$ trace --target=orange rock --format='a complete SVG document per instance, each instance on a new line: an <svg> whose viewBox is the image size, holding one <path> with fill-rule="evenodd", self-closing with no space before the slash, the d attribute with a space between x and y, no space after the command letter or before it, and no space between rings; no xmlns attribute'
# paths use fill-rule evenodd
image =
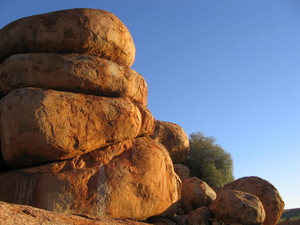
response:
<svg viewBox="0 0 300 225"><path fill-rule="evenodd" d="M189 150L189 140L187 135L183 129L178 125L174 123L167 122L161 121L157 121L156 123L155 132L152 136L153 139L159 142L164 145L169 152L170 155L173 162L174 163L181 163L186 161L187 159L188 154Z"/></svg>
<svg viewBox="0 0 300 225"><path fill-rule="evenodd" d="M261 178L252 176L254 177L244 177L236 180L224 186L224 188L232 190L237 190L246 192L254 195L258 197L262 203L264 207L266 215L265 222L264 220L263 225L272 225L277 224L283 212L284 208L284 202L281 197L278 191L272 184L265 180Z"/></svg>
<svg viewBox="0 0 300 225"><path fill-rule="evenodd" d="M163 215L175 215L172 207L178 200L178 184L173 168L171 160L165 148L149 138L144 137L121 143L91 152L75 158L55 163L43 165L25 169L16 170L0 174L0 200L12 203L21 204L25 204L44 209L74 214L85 215L94 218L106 216L116 218L129 218L139 220L144 220L150 216Z"/></svg>
<svg viewBox="0 0 300 225"><path fill-rule="evenodd" d="M36 224L51 225L57 224L62 225L146 225L146 223L123 219L123 220L104 218L98 220L85 218L78 216L74 215L70 215L61 213L48 211L28 206L24 205L8 204L10 203L0 202L0 220L1 224L12 225L22 225L27 224L27 225L31 224L32 225Z"/></svg>
<svg viewBox="0 0 300 225"><path fill-rule="evenodd" d="M204 206L208 206L212 201L216 199L216 194L213 189L209 187L206 183L198 178L194 177L190 177L192 178L188 178L182 183L181 196L181 201L183 209L187 212L191 212L197 208Z"/></svg>
<svg viewBox="0 0 300 225"><path fill-rule="evenodd" d="M14 55L5 60L0 66L0 87L2 93L7 94L14 89L25 87L31 87L52 89L96 95L110 97L129 97L132 101L146 106L148 90L146 82L140 74L125 66L121 66L113 62L97 57L85 55L71 54L39 53L31 53L29 54L20 54Z"/></svg>
<svg viewBox="0 0 300 225"><path fill-rule="evenodd" d="M70 158L76 156L92 151L101 147L147 134L151 134L155 126L154 120L150 112L141 112L142 107L139 108L126 98L111 98L57 91L32 88L15 89L2 99L1 110L1 123L0 130L2 141L2 152L5 162L9 165L15 167L21 167ZM142 125L142 121L148 122ZM147 116L152 118L141 118Z"/></svg>
<svg viewBox="0 0 300 225"><path fill-rule="evenodd" d="M227 224L241 224L245 225L256 224L260 224L264 221L265 217L265 213L263 205L257 197L251 194L240 191L228 190L224 189L219 191L216 199L210 204L209 208L213 217Z"/></svg>
<svg viewBox="0 0 300 225"><path fill-rule="evenodd" d="M38 52L72 53L76 53L96 56L110 60L122 65L129 66L133 64L135 56L135 47L131 35L126 27L117 17L110 13L102 10L94 9L70 9L27 17L17 20L7 25L0 30L0 62L12 55L21 53Z"/></svg>

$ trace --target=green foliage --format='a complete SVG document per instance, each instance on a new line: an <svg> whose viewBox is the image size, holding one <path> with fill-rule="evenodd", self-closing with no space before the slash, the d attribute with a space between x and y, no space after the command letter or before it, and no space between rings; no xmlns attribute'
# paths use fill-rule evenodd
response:
<svg viewBox="0 0 300 225"><path fill-rule="evenodd" d="M284 211L279 222L285 222L287 220L293 221L298 220L300 220L300 208L297 208L293 209L289 209Z"/></svg>
<svg viewBox="0 0 300 225"><path fill-rule="evenodd" d="M233 162L230 153L223 150L221 146L215 144L215 139L212 137L205 137L202 132L197 132L190 135L190 151L187 163L191 171L192 175L201 179L207 183L211 186L220 187L224 186L227 183L233 181Z"/></svg>

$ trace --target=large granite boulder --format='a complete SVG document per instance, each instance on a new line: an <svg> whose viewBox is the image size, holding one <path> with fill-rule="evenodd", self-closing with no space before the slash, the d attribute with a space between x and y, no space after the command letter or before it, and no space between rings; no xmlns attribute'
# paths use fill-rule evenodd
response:
<svg viewBox="0 0 300 225"><path fill-rule="evenodd" d="M157 120L154 134L152 136L153 139L159 142L164 145L169 152L170 155L173 162L174 163L182 163L186 161L187 159L188 154L189 150L189 140L187 135L183 129L178 125L174 123L162 121L158 121Z"/></svg>
<svg viewBox="0 0 300 225"><path fill-rule="evenodd" d="M0 64L0 89L3 94L7 94L14 89L25 87L31 87L53 89L64 91L75 92L111 97L129 97L132 101L146 106L147 102L148 89L146 82L142 76L133 70L125 66L121 66L111 61L97 57L85 55L73 54L41 53L30 53L28 54L17 54L10 57Z"/></svg>
<svg viewBox="0 0 300 225"><path fill-rule="evenodd" d="M3 202L0 202L0 220L1 224L10 225L55 225L116 225L148 225L144 223L131 220L123 219L104 218L95 220L95 219L81 217L76 215L72 215L61 213L48 211L28 206L24 205L11 204Z"/></svg>
<svg viewBox="0 0 300 225"><path fill-rule="evenodd" d="M264 220L263 225L272 225L277 224L283 212L284 208L284 202L281 197L278 191L272 184L267 181L263 179L258 177L253 176L251 177L244 177L236 180L224 186L225 190L226 189L243 191L254 195L258 197L262 203L264 207L266 215L265 222Z"/></svg>
<svg viewBox="0 0 300 225"><path fill-rule="evenodd" d="M70 159L59 162L23 169L16 170L0 174L0 200L17 204L23 204L54 211L88 216L94 218L106 216L116 218L129 218L139 220L144 220L149 217L159 215L174 215L171 206L177 202L179 196L177 179L173 169L172 162L165 148L149 138L143 137L121 143L101 149Z"/></svg>
<svg viewBox="0 0 300 225"><path fill-rule="evenodd" d="M2 151L4 161L9 165L15 167L27 166L70 158L99 148L108 145L140 136L145 135L151 135L155 126L155 121L151 114L145 107L137 106L126 98L111 98L50 90L34 88L22 88L13 91L2 99L0 109L0 127Z"/></svg>
<svg viewBox="0 0 300 225"><path fill-rule="evenodd" d="M240 224L247 225L260 224L264 221L265 217L265 213L263 205L257 197L251 194L239 191L229 190L224 189L218 192L217 198L210 204L209 208L214 218L220 220L226 224Z"/></svg>
<svg viewBox="0 0 300 225"><path fill-rule="evenodd" d="M181 203L184 210L189 213L197 208L204 206L208 206L212 201L216 199L216 194L212 188L203 181L198 178L194 177L193 177L185 179L182 184L181 195Z"/></svg>
<svg viewBox="0 0 300 225"><path fill-rule="evenodd" d="M11 55L23 53L38 52L73 53L77 53L96 56L110 60L122 65L129 66L133 64L135 56L135 47L131 35L126 27L117 17L110 13L102 10L94 9L70 9L26 17L15 21L7 25L0 30L0 63Z"/></svg>

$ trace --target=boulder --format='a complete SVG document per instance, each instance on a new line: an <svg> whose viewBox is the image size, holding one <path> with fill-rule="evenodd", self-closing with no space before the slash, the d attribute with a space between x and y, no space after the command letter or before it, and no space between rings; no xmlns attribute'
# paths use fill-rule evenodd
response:
<svg viewBox="0 0 300 225"><path fill-rule="evenodd" d="M174 123L166 122L162 121L158 121L157 120L154 134L152 136L153 139L159 142L164 145L169 152L170 155L173 162L174 163L182 163L186 161L187 159L188 154L189 150L189 140L187 135L183 129L178 125Z"/></svg>
<svg viewBox="0 0 300 225"><path fill-rule="evenodd" d="M18 167L30 166L32 165L71 158L111 144L134 138L138 136L151 135L155 126L155 121L151 114L145 107L138 107L126 98L112 98L49 90L34 88L22 88L13 91L1 100L0 115L0 127L2 151L4 160L9 166ZM143 116L150 117L152 118L143 118Z"/></svg>
<svg viewBox="0 0 300 225"><path fill-rule="evenodd" d="M148 90L146 82L140 74L125 66L121 66L111 61L97 57L85 55L73 54L41 53L30 53L28 54L17 54L10 57L0 64L0 89L3 94L7 94L14 89L26 87L31 87L52 89L64 91L75 92L110 97L129 97L132 101L146 106Z"/></svg>
<svg viewBox="0 0 300 225"><path fill-rule="evenodd" d="M187 225L187 218L186 220L185 216L181 215L176 215L173 219L177 225Z"/></svg>
<svg viewBox="0 0 300 225"><path fill-rule="evenodd" d="M59 162L23 169L20 169L0 174L0 200L17 204L24 204L48 210L73 214L83 215L93 218L103 217L122 218L129 218L137 220L144 220L149 217L160 215L174 215L174 211L169 211L178 200L178 184L171 160L166 149L148 137L144 137L131 140L107 147L70 159Z"/></svg>
<svg viewBox="0 0 300 225"><path fill-rule="evenodd" d="M81 217L76 215L72 215L55 212L48 211L28 206L24 205L11 204L3 202L0 202L0 218L1 224L12 225L25 225L23 224L32 225L39 224L48 225L52 225L56 224L63 225L146 225L146 223L139 222L126 219L119 220L119 219L108 218L96 219L98 220L87 218Z"/></svg>
<svg viewBox="0 0 300 225"><path fill-rule="evenodd" d="M209 225L208 218L212 217L211 216L211 214L208 208L204 206L199 208L198 208L191 212L188 221L187 225Z"/></svg>
<svg viewBox="0 0 300 225"><path fill-rule="evenodd" d="M70 53L76 53L96 56L113 61L121 65L130 66L133 64L135 56L135 47L131 35L126 27L117 17L110 13L99 9L90 9L78 8L76 9L64 10L27 17L17 20L7 25L0 30L0 63L10 56L15 54L35 52Z"/></svg>
<svg viewBox="0 0 300 225"><path fill-rule="evenodd" d="M190 169L186 166L182 164L174 164L174 169L176 174L178 175L182 182L188 178L190 177Z"/></svg>
<svg viewBox="0 0 300 225"><path fill-rule="evenodd" d="M204 206L208 206L212 201L216 199L216 194L212 188L203 181L198 178L194 177L186 179L182 184L181 195L181 203L184 210L189 213L190 212L200 207Z"/></svg>
<svg viewBox="0 0 300 225"><path fill-rule="evenodd" d="M217 198L213 201L209 207L213 217L220 220L226 224L241 224L245 225L260 224L264 221L265 217L265 212L262 204L259 199L255 196L251 194L239 191L229 190L224 189L218 193Z"/></svg>
<svg viewBox="0 0 300 225"><path fill-rule="evenodd" d="M253 177L244 177L227 184L224 188L232 190L237 190L246 192L254 195L258 197L262 203L264 207L266 215L265 221L264 221L263 225L272 225L277 224L283 212L284 208L284 202L281 197L278 191L272 184L265 180L261 178L252 176Z"/></svg>

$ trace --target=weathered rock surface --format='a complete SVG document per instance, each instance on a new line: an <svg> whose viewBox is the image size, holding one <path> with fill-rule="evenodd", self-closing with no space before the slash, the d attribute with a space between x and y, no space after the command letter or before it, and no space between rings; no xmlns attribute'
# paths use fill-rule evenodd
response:
<svg viewBox="0 0 300 225"><path fill-rule="evenodd" d="M113 62L97 57L85 55L71 54L39 53L31 53L29 54L20 54L14 55L5 60L0 66L0 86L2 94L7 94L14 89L25 87L31 87L53 89L64 91L76 92L111 97L128 97L134 102L142 104L146 106L148 90L146 82L140 74L125 66L121 66Z"/></svg>
<svg viewBox="0 0 300 225"><path fill-rule="evenodd" d="M213 201L209 207L213 217L226 223L227 224L241 224L245 225L256 224L260 224L264 221L265 217L265 213L263 205L257 197L251 194L240 191L228 190L224 189L218 193L217 198Z"/></svg>
<svg viewBox="0 0 300 225"><path fill-rule="evenodd" d="M190 213L190 216L188 220L188 225L209 225L208 220L209 217L211 217L211 214L208 208L204 206L201 207L196 209Z"/></svg>
<svg viewBox="0 0 300 225"><path fill-rule="evenodd" d="M66 214L55 212L48 211L24 205L9 204L4 202L0 202L0 220L1 224L12 225L35 225L39 224L46 225L52 225L56 224L63 225L146 225L146 223L139 222L125 219L116 219L110 218L96 219L98 220L85 218L79 216Z"/></svg>
<svg viewBox="0 0 300 225"><path fill-rule="evenodd" d="M284 202L281 197L278 191L272 184L265 180L261 178L252 176L254 177L244 177L236 180L224 186L224 188L232 190L237 190L249 193L254 195L258 197L262 203L266 212L266 216L265 220L263 224L266 225L272 225L277 224L283 212L284 208Z"/></svg>
<svg viewBox="0 0 300 225"><path fill-rule="evenodd" d="M70 158L115 143L144 135L151 135L155 127L155 123L154 119L149 111L140 112L147 109L143 106L138 107L126 98L111 98L57 91L32 88L15 89L2 100L0 109L1 113L0 127L2 150L3 158L8 165L15 167L20 167Z"/></svg>
<svg viewBox="0 0 300 225"><path fill-rule="evenodd" d="M181 195L181 203L183 208L186 212L190 212L196 209L197 208L204 206L208 206L212 201L216 199L216 194L212 188L208 186L205 182L195 177L194 177L186 179L182 184Z"/></svg>
<svg viewBox="0 0 300 225"><path fill-rule="evenodd" d="M143 137L106 147L69 160L23 169L16 170L0 174L0 200L12 203L29 205L40 208L54 211L88 216L94 218L106 216L114 218L129 218L139 220L144 220L150 216L163 215L174 215L174 211L169 211L178 199L178 184L171 160L166 149L154 141L147 137Z"/></svg>
<svg viewBox="0 0 300 225"><path fill-rule="evenodd" d="M129 66L133 64L135 56L135 47L131 35L126 27L117 17L110 13L102 10L94 9L70 9L27 17L17 20L7 25L0 30L0 63L11 55L23 53L38 52L73 53L76 53L96 56L110 60L122 65Z"/></svg>
<svg viewBox="0 0 300 225"><path fill-rule="evenodd" d="M189 140L187 135L183 129L178 125L173 123L161 121L157 121L154 134L152 136L153 139L159 142L164 145L169 152L170 155L173 162L174 163L181 163L186 161L187 159L188 154L189 150Z"/></svg>
<svg viewBox="0 0 300 225"><path fill-rule="evenodd" d="M182 182L188 178L190 177L190 169L186 166L182 164L174 164L174 169L176 174L178 175Z"/></svg>

